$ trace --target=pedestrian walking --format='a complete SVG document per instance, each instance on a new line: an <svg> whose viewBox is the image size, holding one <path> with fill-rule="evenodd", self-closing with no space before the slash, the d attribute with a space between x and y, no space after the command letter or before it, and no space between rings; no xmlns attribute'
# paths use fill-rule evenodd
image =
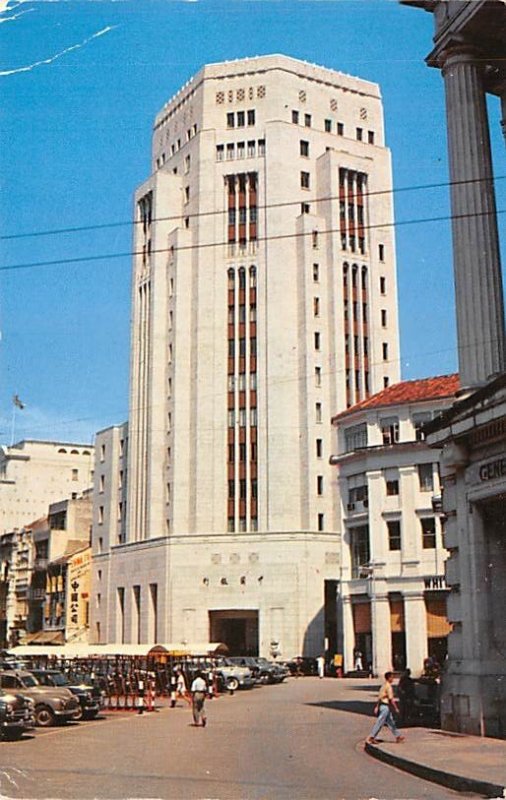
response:
<svg viewBox="0 0 506 800"><path fill-rule="evenodd" d="M354 667L356 671L363 671L363 658L362 653L359 648L355 648L354 653Z"/></svg>
<svg viewBox="0 0 506 800"><path fill-rule="evenodd" d="M387 726L391 731L394 736L397 743L404 741L404 738L396 726L392 711L399 712L398 703L394 696L392 684L394 676L392 672L386 672L384 676L385 681L379 692L378 699L374 712L378 717L369 736L366 743L373 744L377 742L377 736L383 726Z"/></svg>
<svg viewBox="0 0 506 800"><path fill-rule="evenodd" d="M207 688L206 682L202 676L202 672L198 671L191 685L192 703L192 711L194 723L197 726L201 725L205 727L207 723L204 707Z"/></svg>
<svg viewBox="0 0 506 800"><path fill-rule="evenodd" d="M317 661L318 675L320 679L324 678L325 672L325 658L323 654L321 654L321 655L317 657Z"/></svg>

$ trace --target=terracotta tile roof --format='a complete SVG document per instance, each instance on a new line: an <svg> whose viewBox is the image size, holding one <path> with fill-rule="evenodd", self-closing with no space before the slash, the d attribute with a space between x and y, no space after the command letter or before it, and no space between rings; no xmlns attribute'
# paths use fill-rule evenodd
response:
<svg viewBox="0 0 506 800"><path fill-rule="evenodd" d="M460 387L460 383L458 374L447 375L400 382L392 385L354 405L332 418L333 422L358 411L394 405L439 399L454 396Z"/></svg>

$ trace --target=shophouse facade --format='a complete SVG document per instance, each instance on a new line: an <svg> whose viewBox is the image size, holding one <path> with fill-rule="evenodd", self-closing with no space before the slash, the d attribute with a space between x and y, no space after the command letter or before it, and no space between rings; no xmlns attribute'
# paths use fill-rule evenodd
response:
<svg viewBox="0 0 506 800"><path fill-rule="evenodd" d="M450 629L446 612L447 589L445 578L446 549L443 540L438 453L426 444L423 426L438 416L452 404L459 385L457 375L399 382L333 418L338 440L338 452L330 460L337 468L337 490L342 514L341 567L339 592L339 623L345 671L354 669L354 652L360 651L364 667L379 675L390 669L400 670L410 667L414 676L422 672L424 661L429 655L443 664L447 651L447 637Z"/></svg>

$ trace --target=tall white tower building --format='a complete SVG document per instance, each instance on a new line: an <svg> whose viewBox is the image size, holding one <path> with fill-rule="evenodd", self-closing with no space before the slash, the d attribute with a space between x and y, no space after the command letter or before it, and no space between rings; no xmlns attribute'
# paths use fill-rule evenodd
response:
<svg viewBox="0 0 506 800"><path fill-rule="evenodd" d="M339 579L339 525L331 466L332 415L399 379L399 354L390 154L384 143L382 105L378 85L277 54L206 66L176 94L155 119L151 176L136 193L129 439L117 428L98 436L94 533L94 630L97 641L226 641L233 651L292 654L321 652L332 628L332 582Z"/></svg>

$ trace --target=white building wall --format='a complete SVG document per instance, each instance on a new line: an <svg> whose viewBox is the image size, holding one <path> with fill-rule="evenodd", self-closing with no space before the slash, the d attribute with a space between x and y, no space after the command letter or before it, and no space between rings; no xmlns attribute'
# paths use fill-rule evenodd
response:
<svg viewBox="0 0 506 800"><path fill-rule="evenodd" d="M8 532L17 528L21 528L46 514L50 503L76 495L91 487L94 449L92 445L57 442L26 440L9 447L0 447L0 532Z"/></svg>
<svg viewBox="0 0 506 800"><path fill-rule="evenodd" d="M230 540L228 429L228 270L256 268L257 520L247 513L241 537L261 531L264 565L282 573L287 595L250 599L260 609L261 648L266 646L271 607L293 654L302 646L321 651L321 632L313 637L312 616L320 620L323 597L323 573L311 572L326 536L333 543L341 525L328 460L331 449L330 415L346 406L343 321L342 267L345 259L368 269L370 393L398 378L398 340L395 291L395 254L391 240L392 206L386 198L392 187L390 156L384 145L381 99L377 85L280 55L205 66L158 114L153 135L153 174L136 194L136 220L140 220L147 196L152 204L151 221L136 227L134 266L127 531L126 544L111 544L111 556L100 556L109 611L102 614L100 628L117 638L117 588L125 585L125 631L131 631L131 586L145 584L143 573L134 584L133 572L141 568L150 571L151 545L165 554L149 580L160 585L159 603L164 609L163 636L181 635L182 619L196 632L203 632L211 605L198 607L197 599L237 608L248 599L236 588L223 594L194 594L179 576L206 562L205 536L222 536L225 548ZM339 168L367 174L365 252L343 252L339 226ZM227 175L257 173L257 237L242 248L228 246ZM386 272L390 327L380 335L389 342L389 359L373 367L382 344L372 345L384 297L378 298L379 275ZM236 459L234 480L246 479L245 509L254 508L250 440L244 476ZM383 262L379 263L376 242L367 224L385 222ZM194 566L178 562L184 536L195 544ZM227 114L245 112L245 126L228 127ZM247 544L236 542L240 563L245 563ZM309 172L309 188L301 187L301 172ZM338 565L334 561L328 577L338 578ZM291 538L288 550L280 545L283 534ZM308 156L301 156L301 140L308 143ZM248 388L245 417L252 417ZM241 499L235 494L235 525ZM254 124L248 124L247 112L255 110ZM369 195L378 186L386 195ZM357 140L357 127L363 130L362 142ZM151 241L151 254L142 256ZM246 335L247 359L251 345Z"/></svg>

